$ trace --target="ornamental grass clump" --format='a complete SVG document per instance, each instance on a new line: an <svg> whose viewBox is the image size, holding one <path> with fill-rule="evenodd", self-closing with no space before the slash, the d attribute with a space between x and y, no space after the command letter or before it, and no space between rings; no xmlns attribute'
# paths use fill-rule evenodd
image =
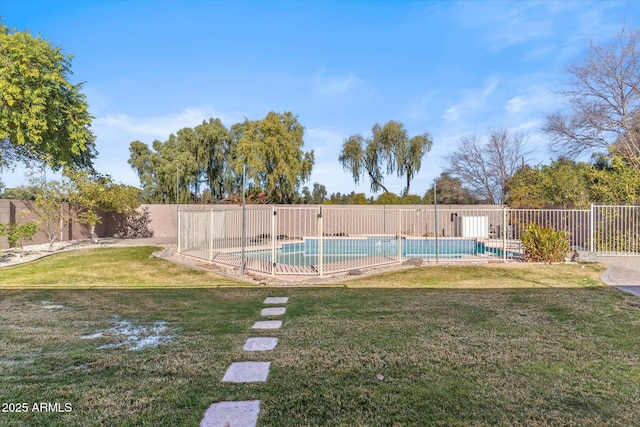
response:
<svg viewBox="0 0 640 427"><path fill-rule="evenodd" d="M531 224L526 227L525 232L521 235L521 240L525 248L525 261L530 262L564 262L566 257L570 250L570 246L568 234L565 230L557 231L551 227L544 227L537 224Z"/></svg>

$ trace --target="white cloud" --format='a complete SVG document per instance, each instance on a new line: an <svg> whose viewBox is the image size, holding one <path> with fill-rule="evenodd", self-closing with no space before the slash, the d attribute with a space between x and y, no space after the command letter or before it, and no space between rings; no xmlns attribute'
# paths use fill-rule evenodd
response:
<svg viewBox="0 0 640 427"><path fill-rule="evenodd" d="M523 122L512 128L511 131L518 133L527 133L533 131L538 133L543 124L543 120L530 120L532 121Z"/></svg>
<svg viewBox="0 0 640 427"><path fill-rule="evenodd" d="M459 2L460 12L456 17L462 26L468 28L483 29L483 34L480 39L491 52L497 52L512 46L553 36L552 25L552 18L543 3L519 2L491 2L491 7L487 7L487 2Z"/></svg>
<svg viewBox="0 0 640 427"><path fill-rule="evenodd" d="M585 43L596 35L611 37L619 31L624 22L619 22L611 17L627 2L607 1L583 1L579 2L561 1L527 2L466 2L458 3L456 18L462 27L481 31L479 38L490 52L496 53L511 47L528 43L535 45L529 54L532 58L541 59L543 53L556 52L549 60L558 60L558 54L569 54L577 52L578 47L585 48ZM630 16L624 20L634 22L638 16Z"/></svg>
<svg viewBox="0 0 640 427"><path fill-rule="evenodd" d="M522 110L524 103L525 105L524 97L520 96L516 96L507 101L507 102L504 108L507 112L512 113L518 112Z"/></svg>
<svg viewBox="0 0 640 427"><path fill-rule="evenodd" d="M496 30L492 33L488 34L485 40L490 51L497 52L512 46L536 40L542 40L552 35L551 26L550 21L524 22L519 19L516 19L501 26L502 28Z"/></svg>
<svg viewBox="0 0 640 427"><path fill-rule="evenodd" d="M332 130L324 128L312 128L307 130L306 143L304 144L314 150L317 159L321 159L328 154L337 157L333 160L337 162L338 153L341 149L345 136L342 135Z"/></svg>
<svg viewBox="0 0 640 427"><path fill-rule="evenodd" d="M442 117L447 122L452 122L457 121L460 117L461 112L460 114L461 107L458 105L451 107L446 110Z"/></svg>
<svg viewBox="0 0 640 427"><path fill-rule="evenodd" d="M508 99L503 107L506 112L512 115L538 115L551 112L557 109L559 100L557 95L547 86L538 86L536 85L520 90L521 94Z"/></svg>
<svg viewBox="0 0 640 427"><path fill-rule="evenodd" d="M434 96L431 94L424 96L420 101L412 105L409 105L401 114L411 119L422 119L428 116L429 110L429 106L432 104Z"/></svg>
<svg viewBox="0 0 640 427"><path fill-rule="evenodd" d="M364 83L362 79L351 73L346 76L328 76L323 72L317 72L313 79L313 88L315 93L322 95L338 95L348 93L354 91Z"/></svg>
<svg viewBox="0 0 640 427"><path fill-rule="evenodd" d="M489 79L488 82L487 86L483 89L482 94L483 98L485 98L491 94L495 89L498 85L498 81L495 79Z"/></svg>
<svg viewBox="0 0 640 427"><path fill-rule="evenodd" d="M220 113L208 105L207 107L193 107L187 108L178 113L163 116L151 117L134 117L124 114L111 114L96 118L93 123L93 128L98 138L102 135L121 134L128 135L135 139L155 138L164 140L170 135L185 127L195 127L203 121L212 118L220 118L227 126L242 120L242 115L238 113Z"/></svg>
<svg viewBox="0 0 640 427"><path fill-rule="evenodd" d="M463 114L475 111L481 108L487 104L487 99L496 89L499 83L497 79L489 78L484 87L479 89L467 89L462 91L463 100L445 110L445 112L442 117L448 123L454 122L459 120Z"/></svg>

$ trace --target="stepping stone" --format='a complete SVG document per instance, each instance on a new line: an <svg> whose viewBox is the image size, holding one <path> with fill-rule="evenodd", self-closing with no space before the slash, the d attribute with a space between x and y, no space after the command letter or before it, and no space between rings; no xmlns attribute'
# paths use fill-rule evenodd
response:
<svg viewBox="0 0 640 427"><path fill-rule="evenodd" d="M227 426L240 427L256 427L259 412L260 400L254 400L252 401L230 401L214 403L207 409L201 422L199 427L223 427Z"/></svg>
<svg viewBox="0 0 640 427"><path fill-rule="evenodd" d="M281 315L285 313L286 309L285 307L274 307L270 308L265 308L261 310L261 315L264 316L274 316Z"/></svg>
<svg viewBox="0 0 640 427"><path fill-rule="evenodd" d="M267 297L264 302L264 304L285 304L287 303L289 298L287 297Z"/></svg>
<svg viewBox="0 0 640 427"><path fill-rule="evenodd" d="M280 320L269 320L267 321L256 321L253 326L252 328L255 329L279 329L282 325L282 321Z"/></svg>
<svg viewBox="0 0 640 427"><path fill-rule="evenodd" d="M251 382L262 382L266 381L268 375L271 362L234 362L228 368L222 380L224 382L244 383Z"/></svg>
<svg viewBox="0 0 640 427"><path fill-rule="evenodd" d="M243 348L244 351L262 351L273 350L276 346L279 338L264 337L259 338L248 338Z"/></svg>

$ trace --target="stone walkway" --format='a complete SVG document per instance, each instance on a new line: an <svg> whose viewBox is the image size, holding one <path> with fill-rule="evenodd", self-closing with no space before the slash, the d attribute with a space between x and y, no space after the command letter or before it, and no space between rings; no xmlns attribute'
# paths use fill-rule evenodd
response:
<svg viewBox="0 0 640 427"><path fill-rule="evenodd" d="M200 427L255 427L259 415L260 405L259 399L249 401L238 401L216 402L209 407L200 423ZM234 362L230 365L222 379L223 382L243 383L260 382L266 381L268 376L271 362L265 361L249 361L247 362ZM272 337L249 337L243 347L243 351L254 352L274 350L279 339ZM264 321L256 321L251 329L279 329L282 325L282 320L268 320ZM261 309L261 315L270 317L282 315L286 312L286 307L269 307ZM281 305L288 303L288 297L267 297L262 304L269 305Z"/></svg>
<svg viewBox="0 0 640 427"><path fill-rule="evenodd" d="M619 257L599 257L598 260L608 266L607 270L601 275L601 280L607 284L625 292L640 296L640 256L621 256Z"/></svg>

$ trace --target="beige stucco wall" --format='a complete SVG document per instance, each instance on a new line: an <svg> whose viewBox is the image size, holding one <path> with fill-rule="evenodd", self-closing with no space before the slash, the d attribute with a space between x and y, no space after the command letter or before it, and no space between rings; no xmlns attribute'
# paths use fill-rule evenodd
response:
<svg viewBox="0 0 640 427"><path fill-rule="evenodd" d="M403 211L404 223L407 227L415 221L416 212L426 213L435 211L433 205L321 205L328 216L333 217L331 221L326 221L328 228L323 232L329 235L345 232L344 226L346 220L352 227L365 222L372 216L379 217L384 214L379 211ZM283 230L276 230L276 234L295 233L302 235L310 235L316 232L316 213L319 209L320 205L246 205L248 211L262 211L249 214L248 218L254 218L253 223L261 223L254 232L262 235L264 227L270 233L270 211L273 206L289 208L281 212L278 224ZM140 206L139 211L148 208L150 222L149 227L155 237L176 238L177 224L177 208L175 204L145 204ZM0 224L33 220L32 202L0 199ZM498 212L504 206L486 205L438 205L440 225L446 224L450 210L463 211L467 209L496 210L496 221L499 216ZM118 233L118 220L115 215L102 215L102 223L96 226L96 234L100 237L110 237ZM81 224L72 224L62 232L61 240L88 239L90 235L89 227ZM236 211L238 215L243 207L239 205L180 205L180 210L217 210ZM397 222L392 212L389 217L379 221L381 229L377 232L396 233ZM38 232L32 243L36 244L49 242L44 233ZM416 229L410 232L416 234L433 233L432 229L420 229L415 225L411 226ZM0 237L0 248L8 248L6 237ZM351 210L349 217L341 220L341 210ZM226 230L226 236L239 235L239 230ZM441 228L440 233L445 232Z"/></svg>
<svg viewBox="0 0 640 427"><path fill-rule="evenodd" d="M0 199L0 224L21 223L25 223L36 219L37 215L33 210L33 202L29 201L10 200ZM65 241L69 240L88 239L90 235L89 227L83 224L74 223L66 225L58 239ZM45 233L39 230L30 244L35 244L48 243L49 241ZM4 249L9 247L6 236L0 237L0 248ZM95 231L104 233L104 226L98 226Z"/></svg>

